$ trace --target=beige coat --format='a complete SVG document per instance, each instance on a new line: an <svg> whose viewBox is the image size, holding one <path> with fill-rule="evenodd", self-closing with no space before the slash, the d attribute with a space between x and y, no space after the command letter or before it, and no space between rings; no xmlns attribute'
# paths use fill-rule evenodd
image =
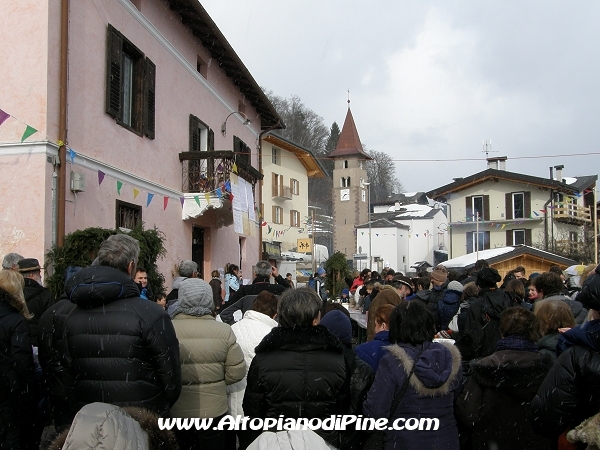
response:
<svg viewBox="0 0 600 450"><path fill-rule="evenodd" d="M172 417L188 418L189 417L214 418L226 413L228 408L226 386L237 382L243 379L246 373L246 366L243 353L236 341L235 335L229 325L217 321L210 315L198 317L178 313L173 319L173 323L180 346L180 354L182 366L182 390L178 400L171 409Z"/></svg>

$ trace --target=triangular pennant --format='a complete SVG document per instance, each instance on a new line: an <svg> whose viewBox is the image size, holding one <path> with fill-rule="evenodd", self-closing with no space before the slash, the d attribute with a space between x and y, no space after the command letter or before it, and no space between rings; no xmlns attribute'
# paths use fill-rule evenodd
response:
<svg viewBox="0 0 600 450"><path fill-rule="evenodd" d="M105 175L105 173L100 170L98 170L98 181L99 185L101 185L104 179Z"/></svg>
<svg viewBox="0 0 600 450"><path fill-rule="evenodd" d="M198 196L194 196L194 199L199 207L201 207L200 200Z"/></svg>
<svg viewBox="0 0 600 450"><path fill-rule="evenodd" d="M229 200L232 201L233 201L234 197L234 196L231 192L229 195Z"/></svg>
<svg viewBox="0 0 600 450"><path fill-rule="evenodd" d="M502 224L501 229L504 229L506 226L506 224Z"/></svg>
<svg viewBox="0 0 600 450"><path fill-rule="evenodd" d="M26 139L32 135L37 132L37 130L29 125L27 125L25 130L23 134L21 139L21 143L25 141Z"/></svg>
<svg viewBox="0 0 600 450"><path fill-rule="evenodd" d="M147 207L149 206L154 196L154 194L150 193L148 193L147 198Z"/></svg>
<svg viewBox="0 0 600 450"><path fill-rule="evenodd" d="M221 188L217 188L216 191L217 196L220 200L222 197L222 193Z"/></svg>
<svg viewBox="0 0 600 450"><path fill-rule="evenodd" d="M133 199L135 200L139 194L140 192L141 191L135 188L133 188Z"/></svg>
<svg viewBox="0 0 600 450"><path fill-rule="evenodd" d="M117 181L117 192L119 196L121 193L121 189L123 185L123 182L122 182L118 180Z"/></svg>
<svg viewBox="0 0 600 450"><path fill-rule="evenodd" d="M228 179L225 183L225 191L230 192L231 190L231 184L229 180Z"/></svg>
<svg viewBox="0 0 600 450"><path fill-rule="evenodd" d="M163 210L167 210L166 209L168 205L169 197L167 196L164 197L163 206Z"/></svg>
<svg viewBox="0 0 600 450"><path fill-rule="evenodd" d="M267 225L267 223L266 222L262 222L261 225L262 227L263 225L263 227Z"/></svg>
<svg viewBox="0 0 600 450"><path fill-rule="evenodd" d="M270 234L272 229L270 228L272 227L268 226L268 233Z"/></svg>
<svg viewBox="0 0 600 450"><path fill-rule="evenodd" d="M67 152L72 163L74 162L74 158L78 155L76 153L73 149L69 148L68 148Z"/></svg>
<svg viewBox="0 0 600 450"><path fill-rule="evenodd" d="M210 195L207 191L205 194L205 198L208 204L210 204Z"/></svg>
<svg viewBox="0 0 600 450"><path fill-rule="evenodd" d="M2 125L10 116L11 118L10 114L7 113L0 109L0 125Z"/></svg>
<svg viewBox="0 0 600 450"><path fill-rule="evenodd" d="M238 173L238 168L236 163L234 161L232 168L232 172L236 174Z"/></svg>
<svg viewBox="0 0 600 450"><path fill-rule="evenodd" d="M179 197L181 205L182 209L183 208L185 200L185 197Z"/></svg>

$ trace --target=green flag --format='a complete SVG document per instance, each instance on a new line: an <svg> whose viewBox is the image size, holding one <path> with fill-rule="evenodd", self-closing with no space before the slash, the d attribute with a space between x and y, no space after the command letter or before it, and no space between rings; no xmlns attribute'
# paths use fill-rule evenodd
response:
<svg viewBox="0 0 600 450"><path fill-rule="evenodd" d="M21 141L22 142L23 142L29 137L35 133L37 132L37 130L29 125L28 124L22 136Z"/></svg>
<svg viewBox="0 0 600 450"><path fill-rule="evenodd" d="M117 181L117 191L119 196L121 192L120 192L123 185L123 182L122 182L118 180Z"/></svg>

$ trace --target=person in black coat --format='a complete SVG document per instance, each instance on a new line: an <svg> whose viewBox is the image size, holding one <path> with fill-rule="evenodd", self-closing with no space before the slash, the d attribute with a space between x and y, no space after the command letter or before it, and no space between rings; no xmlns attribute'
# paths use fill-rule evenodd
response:
<svg viewBox="0 0 600 450"><path fill-rule="evenodd" d="M458 420L471 429L473 450L501 449L541 449L550 449L550 441L535 434L529 423L530 403L553 363L552 358L539 352L536 343L540 335L538 322L534 314L519 306L507 308L501 315L500 331L503 337L498 341L495 352L490 356L471 362L471 376L456 405Z"/></svg>
<svg viewBox="0 0 600 450"><path fill-rule="evenodd" d="M319 325L322 302L317 293L308 288L288 289L282 294L278 308L279 327L273 328L270 332L256 348L256 354L249 369L243 407L245 414L252 418L278 418L281 414L286 418L317 418L324 419L337 414L347 414L350 406L350 374L347 368L343 344L324 327ZM338 449L340 445L339 431L334 430L330 431L322 430L314 430L328 442ZM257 433L249 432L248 443L257 437Z"/></svg>
<svg viewBox="0 0 600 450"><path fill-rule="evenodd" d="M32 423L36 420L37 412L38 389L35 372L32 347L30 342L28 326L26 320L30 316L23 295L23 277L14 270L1 270L0 275L0 449L38 448L42 429Z"/></svg>
<svg viewBox="0 0 600 450"><path fill-rule="evenodd" d="M25 258L18 262L19 272L24 278L24 286L23 291L28 310L32 317L28 320L31 342L34 347L38 347L38 324L41 316L54 302L54 297L51 291L47 288L41 285L41 267L38 260L34 258Z"/></svg>
<svg viewBox="0 0 600 450"><path fill-rule="evenodd" d="M102 243L98 255L98 265L83 269L67 280L65 290L67 297L78 306L67 315L64 323L66 340L62 357L69 363L65 368L65 380L72 399L75 412L86 404L98 401L124 406L143 406L162 416L168 415L170 407L178 400L181 389L181 367L179 353L179 345L171 320L160 305L140 298L138 289L132 278L139 254L139 243L133 238L124 234L117 234L110 237Z"/></svg>
<svg viewBox="0 0 600 450"><path fill-rule="evenodd" d="M597 310L600 306L600 273L599 268L586 280L578 297L585 307L592 309L592 319L581 326L573 328L560 336L557 346L558 359L540 387L532 403L533 426L538 433L548 436L556 436L577 425L586 419L598 413L598 405L600 405L600 315Z"/></svg>

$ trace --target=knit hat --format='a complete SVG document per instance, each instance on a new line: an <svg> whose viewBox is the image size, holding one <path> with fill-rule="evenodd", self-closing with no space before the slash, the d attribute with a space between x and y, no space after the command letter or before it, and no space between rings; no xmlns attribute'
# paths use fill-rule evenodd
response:
<svg viewBox="0 0 600 450"><path fill-rule="evenodd" d="M464 287L460 282L456 281L452 281L448 283L447 289L457 291L462 293L464 288Z"/></svg>
<svg viewBox="0 0 600 450"><path fill-rule="evenodd" d="M320 268L317 270L317 274L320 276L325 275L326 273L325 269L324 268Z"/></svg>
<svg viewBox="0 0 600 450"><path fill-rule="evenodd" d="M497 287L497 283L501 281L501 277L496 269L492 268L482 268L477 274L476 285L480 287L480 288Z"/></svg>
<svg viewBox="0 0 600 450"><path fill-rule="evenodd" d="M448 275L448 271L445 266L444 266L440 264L434 268L431 274L431 278L436 281L439 282L445 283L447 280Z"/></svg>
<svg viewBox="0 0 600 450"><path fill-rule="evenodd" d="M344 288L345 289L342 289L341 293L342 295L346 294L344 295L349 295L349 290L348 288Z"/></svg>
<svg viewBox="0 0 600 450"><path fill-rule="evenodd" d="M182 313L196 316L200 316L210 314L214 308L212 289L206 281L198 278L187 278L180 283L178 294L178 307L172 314L172 318L179 313Z"/></svg>
<svg viewBox="0 0 600 450"><path fill-rule="evenodd" d="M347 344L351 344L352 340L352 326L350 320L342 311L332 310L325 314L319 323L330 331L334 335L339 338L342 343Z"/></svg>

